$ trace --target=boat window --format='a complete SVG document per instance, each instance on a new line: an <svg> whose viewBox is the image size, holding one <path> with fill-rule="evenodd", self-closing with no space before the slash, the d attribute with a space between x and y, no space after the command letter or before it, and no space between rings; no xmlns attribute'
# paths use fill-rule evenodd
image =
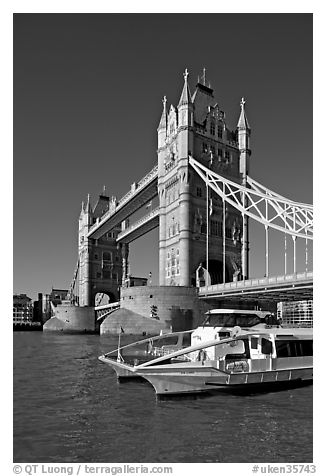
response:
<svg viewBox="0 0 326 476"><path fill-rule="evenodd" d="M302 351L302 356L312 356L313 354L313 341L311 340L303 340L300 342Z"/></svg>
<svg viewBox="0 0 326 476"><path fill-rule="evenodd" d="M245 314L239 313L235 314L223 313L221 314L209 314L203 324L204 327L232 327L236 326L245 327L251 327L258 324L263 321L255 314Z"/></svg>
<svg viewBox="0 0 326 476"><path fill-rule="evenodd" d="M266 355L272 354L273 350L272 347L272 342L267 339L263 338L262 339L261 348L261 352L264 354L268 354Z"/></svg>
<svg viewBox="0 0 326 476"><path fill-rule="evenodd" d="M182 345L186 347L190 346L191 344L191 334L192 333L188 332L183 335Z"/></svg>
<svg viewBox="0 0 326 476"><path fill-rule="evenodd" d="M222 339L230 337L230 332L219 332L218 334L220 338L221 339Z"/></svg>
<svg viewBox="0 0 326 476"><path fill-rule="evenodd" d="M215 346L215 354L216 358L220 358L225 356L226 355L237 354L242 354L245 352L246 348L245 344L243 340L235 340L235 341L223 343L219 344Z"/></svg>
<svg viewBox="0 0 326 476"><path fill-rule="evenodd" d="M290 357L309 356L313 356L313 351L312 340L278 340L275 342L276 348L277 357Z"/></svg>
<svg viewBox="0 0 326 476"><path fill-rule="evenodd" d="M250 357L249 341L246 339L244 339L244 340L237 341L240 342L243 344L241 351L240 349L236 352L228 353L225 357L226 360L245 359L249 359ZM233 348L236 349L238 349L238 347Z"/></svg>
<svg viewBox="0 0 326 476"><path fill-rule="evenodd" d="M290 346L290 342L285 340L281 340L283 341L277 341L275 342L277 357L281 357L279 358L286 357L290 357L291 355Z"/></svg>
<svg viewBox="0 0 326 476"><path fill-rule="evenodd" d="M251 337L251 348L254 349L258 349L258 338L256 337Z"/></svg>

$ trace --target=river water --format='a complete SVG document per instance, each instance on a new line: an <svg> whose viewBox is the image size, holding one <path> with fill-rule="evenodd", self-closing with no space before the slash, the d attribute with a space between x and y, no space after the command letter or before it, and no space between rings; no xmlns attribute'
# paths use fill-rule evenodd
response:
<svg viewBox="0 0 326 476"><path fill-rule="evenodd" d="M39 332L15 332L14 340L14 462L75 463L163 463L197 463L312 462L313 457L312 398L312 386L270 393L242 396L216 394L205 397L192 397L157 400L153 388L146 381L130 381L118 384L114 371L96 358L117 346L117 338L94 335L55 335Z"/></svg>

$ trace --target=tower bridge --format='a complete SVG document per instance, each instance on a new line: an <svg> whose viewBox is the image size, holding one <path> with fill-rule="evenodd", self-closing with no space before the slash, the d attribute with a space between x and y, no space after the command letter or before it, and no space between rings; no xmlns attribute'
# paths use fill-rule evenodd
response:
<svg viewBox="0 0 326 476"><path fill-rule="evenodd" d="M239 119L235 129L228 128L225 114L216 101L212 88L206 84L205 74L199 81L191 95L186 69L179 104L167 106L167 98L163 97L163 108L158 127L158 164L137 183L132 184L130 189L120 200L102 193L93 209L89 200L83 205L79 221L79 256L70 292L71 299L80 306L94 306L96 294L107 295L111 303L120 300L121 306L127 306L126 299L136 302L142 292L144 296L142 303L146 308L143 315L151 318L149 298L165 296L160 306L174 307L187 294L190 309L198 298L205 300L231 298L239 302L244 299L253 301L299 299L312 299L312 273L309 269L309 244L313 239L313 205L294 202L270 190L250 177L250 139L251 131L245 110L245 100L241 99ZM131 290L128 260L130 243L155 228L159 228L159 287L149 287ZM263 226L265 238L264 278L249 278L249 220L253 220ZM275 277L270 276L270 230L275 230L284 235L284 271ZM297 239L305 242L305 270L301 275L297 265ZM132 223L133 214L149 205L151 210L146 209L142 217ZM158 206L152 207L153 200L158 201Z"/></svg>

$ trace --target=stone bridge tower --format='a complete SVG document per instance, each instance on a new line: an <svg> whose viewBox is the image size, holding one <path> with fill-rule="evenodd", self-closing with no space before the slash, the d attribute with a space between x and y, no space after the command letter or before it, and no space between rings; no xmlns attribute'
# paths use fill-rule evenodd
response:
<svg viewBox="0 0 326 476"><path fill-rule="evenodd" d="M79 242L78 246L79 252L78 289L78 302L80 306L95 306L95 294L102 293L107 295L110 302L116 302L119 298L119 289L122 277L122 261L121 248L117 246L116 239L117 235L121 230L120 226L113 229L97 240L87 238L87 234L91 226L108 210L110 201L115 200L115 197L110 198L106 196L105 191L99 197L94 209L91 205L89 196L85 207L83 202L79 220L79 231L78 236Z"/></svg>
<svg viewBox="0 0 326 476"><path fill-rule="evenodd" d="M163 100L163 110L158 129L158 190L160 209L159 238L159 253L160 285L191 286L196 285L196 269L203 268L208 283L214 284L225 280L239 279L243 274L244 256L242 242L243 230L242 218L239 212L226 204L224 214L222 200L206 189L205 184L188 163L189 153L197 160L217 173L238 183L244 183L248 166L247 159L250 155L249 144L250 129L244 110L244 101L242 102L239 122L235 130L229 129L226 123L226 116L215 100L212 87L206 84L205 72L197 84L192 95L188 83L188 70L184 74L184 84L178 105L167 107L166 96ZM207 225L208 214L209 259L206 263ZM246 250L248 250L248 238L246 233Z"/></svg>

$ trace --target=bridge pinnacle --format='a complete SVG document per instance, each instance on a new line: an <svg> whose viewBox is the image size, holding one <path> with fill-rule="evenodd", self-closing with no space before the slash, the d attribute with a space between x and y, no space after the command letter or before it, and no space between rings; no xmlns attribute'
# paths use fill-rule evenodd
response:
<svg viewBox="0 0 326 476"><path fill-rule="evenodd" d="M188 79L189 73L187 68L186 67L184 74L183 72L184 80L184 84L181 96L179 102L178 107L180 107L182 105L187 105L191 103L191 96L189 87L188 83Z"/></svg>
<svg viewBox="0 0 326 476"><path fill-rule="evenodd" d="M87 212L91 211L90 199L90 195L88 192L87 201L86 208L86 212Z"/></svg>
<svg viewBox="0 0 326 476"><path fill-rule="evenodd" d="M240 104L241 110L239 120L237 126L238 129L245 129L250 130L250 126L245 112L245 107L244 107L246 102L243 96L240 102Z"/></svg>
<svg viewBox="0 0 326 476"><path fill-rule="evenodd" d="M163 109L160 121L158 128L158 130L166 130L167 128L167 111L166 109L167 99L165 95L164 96L162 100L163 105Z"/></svg>

